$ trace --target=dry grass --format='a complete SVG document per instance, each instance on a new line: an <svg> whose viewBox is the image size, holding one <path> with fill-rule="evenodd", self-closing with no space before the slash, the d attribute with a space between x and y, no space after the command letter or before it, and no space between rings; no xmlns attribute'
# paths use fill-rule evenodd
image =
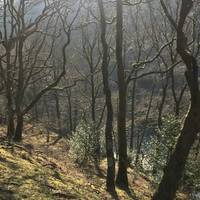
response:
<svg viewBox="0 0 200 200"><path fill-rule="evenodd" d="M8 145L2 138L0 142L0 199L4 200L19 200L17 199L41 200L74 199L93 200L114 199L105 190L105 176L99 177L95 172L91 166L84 168L78 168L71 160L68 156L68 150L69 148L66 140L64 139L59 140L55 145L48 145L57 139L56 135L52 133L50 136L50 143L46 142L45 130L40 127L36 127L33 131L29 131L25 134L23 142L19 144ZM138 199L139 200L150 200L154 190L149 180L143 175L130 168L128 171L129 175L129 179L132 195L129 194L117 188L117 195L120 200ZM101 166L102 174L105 175L106 167L106 161L102 161ZM5 136L5 128L0 126L0 137ZM180 200L188 200L188 198L181 194ZM31 125L27 125L25 129L30 130Z"/></svg>

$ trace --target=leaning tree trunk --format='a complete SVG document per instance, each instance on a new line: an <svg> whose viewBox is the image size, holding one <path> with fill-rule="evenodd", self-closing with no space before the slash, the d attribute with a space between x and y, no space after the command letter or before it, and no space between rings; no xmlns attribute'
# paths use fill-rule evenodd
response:
<svg viewBox="0 0 200 200"><path fill-rule="evenodd" d="M171 86L172 94L174 101L174 112L176 117L178 118L180 114L180 108L183 97L185 92L187 88L187 84L185 83L183 87L180 91L180 94L178 95L176 94L175 85L174 69L172 69L170 74L171 78Z"/></svg>
<svg viewBox="0 0 200 200"><path fill-rule="evenodd" d="M187 69L185 74L191 95L191 103L189 111L186 118L179 138L173 154L172 154L166 167L164 171L164 174L158 189L153 198L153 200L172 200L175 198L176 192L178 188L181 177L182 177L186 162L191 148L194 143L198 133L200 130L200 96L198 80L198 66L195 57L190 54L187 50L187 39L183 31L185 22L188 15L193 5L193 0L182 0L182 2L179 19L178 26L170 15L163 1L164 0L160 0L166 15L171 23L177 31L177 51L181 57L185 64Z"/></svg>
<svg viewBox="0 0 200 200"><path fill-rule="evenodd" d="M98 4L100 12L101 18L101 39L103 50L103 56L102 71L103 79L104 91L106 98L107 117L106 122L105 132L106 146L107 166L107 171L106 186L108 191L111 192L115 192L115 162L113 150L113 138L112 133L113 127L112 122L113 124L113 111L111 94L111 90L109 86L109 79L108 64L109 66L108 59L108 45L106 39L106 19L105 15L103 2L102 0L98 0Z"/></svg>
<svg viewBox="0 0 200 200"><path fill-rule="evenodd" d="M184 123L184 127L182 128L181 135L176 146L176 148L169 161L164 171L164 175L158 189L157 193L154 195L153 200L173 200L175 197L175 195L179 185L179 182L183 174L184 169L189 152L197 136L198 130L199 132L200 110L200 100L199 98L199 103L191 107L187 116Z"/></svg>

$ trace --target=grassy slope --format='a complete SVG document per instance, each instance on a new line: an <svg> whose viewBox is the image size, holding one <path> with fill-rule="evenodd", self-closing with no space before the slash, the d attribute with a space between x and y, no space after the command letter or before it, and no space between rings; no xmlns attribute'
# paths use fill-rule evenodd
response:
<svg viewBox="0 0 200 200"><path fill-rule="evenodd" d="M61 140L56 145L50 146L44 144L46 139L44 135L38 133L38 128L30 134L25 136L23 143L17 145L9 146L2 138L0 141L0 200L9 200L20 199L37 200L78 199L90 200L100 199L98 200L107 199L113 199L110 195L105 192L105 177L100 177L96 175L92 168L82 169L77 168L70 160L67 155L67 151L68 147L66 142ZM143 176L138 174L133 170L129 169L129 181L132 189L134 188L133 196L135 196L140 200L147 200L151 199L153 189L150 182ZM118 189L117 190L119 199L133 199L133 197ZM101 168L104 175L105 175L106 162L102 162ZM33 152L28 151L27 144L32 144L34 148ZM0 127L0 136L4 136L5 129ZM55 136L51 136L51 141L55 141ZM182 196L180 199L185 200L189 198Z"/></svg>

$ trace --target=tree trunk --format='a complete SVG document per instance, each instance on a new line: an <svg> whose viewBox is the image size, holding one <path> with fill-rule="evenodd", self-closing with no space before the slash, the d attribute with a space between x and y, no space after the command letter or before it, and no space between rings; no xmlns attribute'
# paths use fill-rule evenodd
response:
<svg viewBox="0 0 200 200"><path fill-rule="evenodd" d="M22 139L23 124L23 115L20 115L20 113L17 117L17 123L15 132L14 139L12 139L16 142L20 142Z"/></svg>
<svg viewBox="0 0 200 200"><path fill-rule="evenodd" d="M131 96L132 100L131 107L131 128L130 143L130 150L133 151L133 145L134 135L135 119L135 101L136 85L137 79L134 79L132 88L132 92ZM135 77L137 76L137 72L135 72Z"/></svg>
<svg viewBox="0 0 200 200"><path fill-rule="evenodd" d="M68 108L69 116L69 125L70 135L74 130L73 124L72 109L72 104L71 100L72 102L71 97L71 89L67 89L66 91L67 97Z"/></svg>
<svg viewBox="0 0 200 200"><path fill-rule="evenodd" d="M187 69L185 73L186 78L189 88L191 96L191 103L189 111L184 123L181 133L174 151L171 156L167 165L164 171L164 174L158 189L154 195L153 200L172 200L175 198L176 192L178 188L180 180L183 174L186 162L191 148L194 143L198 133L200 130L200 123L199 125L200 117L200 96L198 78L198 67L197 62L194 56L192 56L188 50L187 39L183 31L184 29L185 21L192 8L193 4L193 0L182 0L178 25L176 23L170 15L165 5L163 0L160 0L165 13L172 25L176 29L177 33L177 51L181 57L185 64Z"/></svg>
<svg viewBox="0 0 200 200"><path fill-rule="evenodd" d="M103 50L103 55L102 70L103 80L104 90L106 101L107 114L105 132L106 146L107 166L107 168L106 187L109 192L115 192L115 162L113 150L113 138L112 133L113 127L112 122L113 124L113 110L112 103L111 92L109 84L109 79L108 64L109 66L108 59L108 45L106 39L106 19L105 15L103 2L102 0L98 0L98 4L101 18L101 39Z"/></svg>
<svg viewBox="0 0 200 200"><path fill-rule="evenodd" d="M24 91L24 68L23 57L23 53L24 39L22 35L19 39L18 46L18 53L17 51L18 57L18 68L17 92L15 99L16 112L17 118L17 123L14 138L13 140L16 142L20 142L22 140L23 122L23 115L21 111L22 103L23 105ZM24 3L23 1L22 12L23 18L24 16Z"/></svg>
<svg viewBox="0 0 200 200"><path fill-rule="evenodd" d="M49 126L50 122L48 121L50 121L50 117L49 108L47 102L46 96L44 96L43 101L43 103L46 113L47 116L45 118L45 124L47 132L47 137L46 142L49 143L50 135L49 128L50 124Z"/></svg>
<svg viewBox="0 0 200 200"><path fill-rule="evenodd" d="M75 133L76 129L78 122L78 114L79 116L77 105L78 102L76 100L74 107L74 111L73 124L72 125L73 129L72 129Z"/></svg>
<svg viewBox="0 0 200 200"><path fill-rule="evenodd" d="M155 89L155 85L154 83L152 90L148 106L147 112L145 118L144 125L141 137L139 137L139 133L138 132L137 145L137 150L136 154L135 165L138 166L138 161L140 160L140 156L141 152L142 144L145 138L146 130L148 123L148 121L150 113L152 107L153 97Z"/></svg>
<svg viewBox="0 0 200 200"><path fill-rule="evenodd" d="M169 161L164 171L164 175L158 189L157 193L154 195L153 200L173 200L175 197L175 195L179 185L179 182L183 174L184 169L189 152L197 136L198 130L199 132L200 109L200 103L192 108L190 108L188 115L185 120L183 129L182 129L180 138L178 140L178 144L177 142L176 148ZM200 102L200 98L199 101Z"/></svg>
<svg viewBox="0 0 200 200"><path fill-rule="evenodd" d="M7 136L8 140L11 140L14 135L15 130L14 123L14 114L11 108L8 108L8 112L7 127Z"/></svg>
<svg viewBox="0 0 200 200"><path fill-rule="evenodd" d="M168 85L169 81L169 76L167 73L166 77L166 81L167 82L163 83L162 90L162 96L161 101L158 108L158 126L160 130L162 126L162 116L165 102L167 94Z"/></svg>
<svg viewBox="0 0 200 200"><path fill-rule="evenodd" d="M12 96L13 98L12 89L12 67L10 63L10 51L8 47L7 52L7 72L6 70L7 76L6 92L7 104L7 110L8 114L7 125L7 136L9 140L13 138L15 129L14 126L14 116L13 105L13 101Z"/></svg>
<svg viewBox="0 0 200 200"><path fill-rule="evenodd" d="M172 94L174 101L174 112L176 117L179 117L180 113L180 108L181 102L183 98L185 92L187 88L187 84L184 84L184 85L180 92L179 97L176 93L175 86L174 69L172 69L171 72L171 84Z"/></svg>
<svg viewBox="0 0 200 200"><path fill-rule="evenodd" d="M39 114L42 112L39 112L38 107L38 106L39 105L35 104L33 112L34 120L37 122L39 122L39 117L43 118L42 117L41 115L43 114ZM37 89L37 88L35 84L33 84L33 95L36 96L37 92L36 93Z"/></svg>
<svg viewBox="0 0 200 200"><path fill-rule="evenodd" d="M58 129L59 133L59 136L63 136L61 135L63 134L61 128L62 130L61 118L60 103L59 98L58 94L59 95L57 91L56 91L54 95L55 96L56 110L57 124Z"/></svg>
<svg viewBox="0 0 200 200"><path fill-rule="evenodd" d="M119 187L125 190L129 189L128 188L127 166L127 148L126 127L126 96L127 88L125 78L125 73L124 69L122 52L123 40L123 9L122 2L121 0L117 0L117 19L116 32L117 30L116 37L116 54L117 66L118 84L119 96L118 117L118 137L119 155L118 172L117 176L116 183Z"/></svg>
<svg viewBox="0 0 200 200"><path fill-rule="evenodd" d="M93 65L90 70L91 76L90 81L91 79L91 89L92 87L91 92L91 98L92 96L91 101L91 114L92 120L95 124L96 120L96 104L95 89L94 76Z"/></svg>
<svg viewBox="0 0 200 200"><path fill-rule="evenodd" d="M12 90L13 84L13 70L11 58L11 52L13 43L11 42L9 42L8 35L8 26L7 28L8 22L8 15L7 13L8 9L8 5L5 0L4 0L3 7L3 11L2 16L3 20L2 24L4 32L4 36L3 41L4 39L3 46L5 47L6 53L6 69L5 73L6 77L5 84L7 104L7 134L8 140L11 140L14 134L14 119L13 100L13 94ZM13 6L11 1L11 7Z"/></svg>

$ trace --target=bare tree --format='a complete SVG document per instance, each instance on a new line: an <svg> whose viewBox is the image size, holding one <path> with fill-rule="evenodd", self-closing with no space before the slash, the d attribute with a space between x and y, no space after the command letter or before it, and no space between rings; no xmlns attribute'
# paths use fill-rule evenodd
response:
<svg viewBox="0 0 200 200"><path fill-rule="evenodd" d="M57 85L66 72L66 57L65 53L67 47L70 43L70 38L73 24L78 15L80 8L78 10L72 18L70 23L68 24L64 21L63 16L59 14L64 10L69 9L60 2L53 2L49 4L47 1L44 1L44 7L39 15L32 21L31 20L27 22L27 14L26 10L32 6L32 2L26 3L24 1L20 1L17 5L12 2L14 1L6 0L4 2L4 31L3 40L1 43L4 47L6 52L1 60L6 66L7 76L5 80L8 106L7 105L8 113L8 137L12 139L13 135L15 141L19 141L22 139L23 121L23 117L30 111L43 95ZM63 23L64 32L67 37L66 43L63 45L62 49L63 63L61 72L53 82L37 93L33 99L25 105L24 101L26 92L29 87L32 83L40 80L49 73L48 69L42 76L39 76L48 66L51 61L53 49L55 44L56 36L55 34L58 34L57 28L58 22L62 24ZM52 43L45 56L44 51L44 47L48 37L52 38ZM31 46L31 38L34 39L38 33L43 38L38 40L39 44L35 44ZM56 23L53 29L53 33L47 32L50 31L50 23L52 23L52 18ZM39 67L36 65L41 65L40 54L43 53L44 58L42 62L43 67ZM14 133L14 115L16 113L16 129ZM53 15L57 13L57 18ZM27 55L24 53L26 48ZM8 24L10 20L12 24ZM3 66L1 70L4 70Z"/></svg>
<svg viewBox="0 0 200 200"><path fill-rule="evenodd" d="M116 182L117 185L122 188L127 190L128 188L127 166L127 149L126 128L126 94L127 88L126 90L127 84L126 86L125 72L125 68L123 60L123 5L121 0L117 0L116 4L117 14L116 36L116 56L117 64L118 84L119 103L118 108L118 138L119 158L119 165L117 177Z"/></svg>
<svg viewBox="0 0 200 200"><path fill-rule="evenodd" d="M101 39L103 51L102 66L103 83L106 102L107 114L105 131L106 145L107 165L107 171L106 186L108 191L110 192L114 192L115 190L115 162L113 150L113 139L112 135L113 125L112 126L113 120L113 110L111 94L111 90L109 84L109 73L108 69L109 63L108 59L109 51L108 45L106 39L106 19L103 2L102 0L98 0L98 4L100 13L101 33Z"/></svg>
<svg viewBox="0 0 200 200"><path fill-rule="evenodd" d="M174 151L171 156L167 165L164 171L164 174L158 189L153 198L155 200L161 200L159 199L167 200L171 200L175 198L175 195L179 185L179 182L182 176L185 166L188 155L193 144L197 137L197 135L200 130L199 124L200 112L200 95L198 79L198 67L196 58L188 51L188 39L184 32L184 28L186 21L187 17L189 14L193 6L193 0L182 0L182 2L179 14L179 19L177 24L173 18L170 14L163 0L160 0L165 13L169 21L177 33L177 51L182 59L186 66L186 70L185 74L186 78L189 88L191 96L191 104L182 129L181 134L179 138Z"/></svg>

